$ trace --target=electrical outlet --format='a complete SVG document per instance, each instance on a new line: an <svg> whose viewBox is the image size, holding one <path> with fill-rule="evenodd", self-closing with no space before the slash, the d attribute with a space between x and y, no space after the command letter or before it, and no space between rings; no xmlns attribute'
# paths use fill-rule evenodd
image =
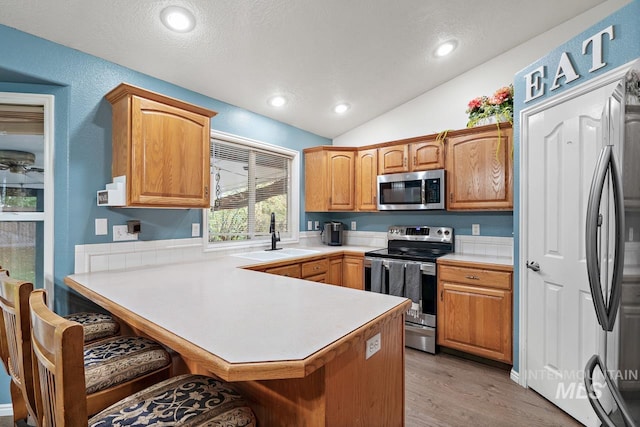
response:
<svg viewBox="0 0 640 427"><path fill-rule="evenodd" d="M200 224L198 223L192 223L192 227L191 232L192 237L199 237L200 235Z"/></svg>
<svg viewBox="0 0 640 427"><path fill-rule="evenodd" d="M128 225L113 225L113 241L123 241L138 240L138 233L128 233Z"/></svg>
<svg viewBox="0 0 640 427"><path fill-rule="evenodd" d="M373 355L378 352L381 348L381 337L380 333L378 333L371 338L366 341L366 344L365 359L368 359Z"/></svg>
<svg viewBox="0 0 640 427"><path fill-rule="evenodd" d="M307 230L309 231L313 230L313 223L310 219L308 222L307 220Z"/></svg>
<svg viewBox="0 0 640 427"><path fill-rule="evenodd" d="M356 230L356 225L357 227L356 221L351 221L351 230L354 231Z"/></svg>
<svg viewBox="0 0 640 427"><path fill-rule="evenodd" d="M319 230L319 221L315 221L314 226L314 230Z"/></svg>
<svg viewBox="0 0 640 427"><path fill-rule="evenodd" d="M479 236L480 234L480 224L472 224L472 235L475 236Z"/></svg>
<svg viewBox="0 0 640 427"><path fill-rule="evenodd" d="M95 235L107 235L108 233L108 220L105 218L96 218L95 221Z"/></svg>

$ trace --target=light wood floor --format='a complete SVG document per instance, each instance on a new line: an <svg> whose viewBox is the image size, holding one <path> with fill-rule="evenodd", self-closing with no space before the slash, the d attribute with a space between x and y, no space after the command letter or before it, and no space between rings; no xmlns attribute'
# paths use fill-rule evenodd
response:
<svg viewBox="0 0 640 427"><path fill-rule="evenodd" d="M580 426L582 425L530 389L525 389L511 380L509 371L441 352L434 356L407 347L405 366L406 386L405 427L439 427L450 426L507 427Z"/></svg>
<svg viewBox="0 0 640 427"><path fill-rule="evenodd" d="M456 356L440 352L436 356L406 348L406 392L405 427L502 427L510 427L581 426L575 420L531 390L523 388L511 380L509 371L472 361ZM12 419L8 417L0 417L0 427L12 426Z"/></svg>

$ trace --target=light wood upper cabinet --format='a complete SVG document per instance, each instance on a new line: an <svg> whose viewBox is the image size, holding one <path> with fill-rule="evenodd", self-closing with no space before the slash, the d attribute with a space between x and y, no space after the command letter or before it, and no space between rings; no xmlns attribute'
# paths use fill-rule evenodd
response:
<svg viewBox="0 0 640 427"><path fill-rule="evenodd" d="M355 149L350 148L342 149L331 147L318 147L304 150L305 158L305 211L346 211L355 209Z"/></svg>
<svg viewBox="0 0 640 427"><path fill-rule="evenodd" d="M445 150L444 145L444 141L440 141L433 139L422 142L411 143L410 146L411 170L414 171L441 169L445 167L444 160L444 154Z"/></svg>
<svg viewBox="0 0 640 427"><path fill-rule="evenodd" d="M435 134L426 138L424 137L413 138L400 141L396 141L391 145L378 148L379 165L378 166L379 174L387 174L438 169L444 168L444 142L437 139Z"/></svg>
<svg viewBox="0 0 640 427"><path fill-rule="evenodd" d="M512 130L510 126L501 125L501 129L494 128L474 130L469 130L446 139L447 152L446 157L447 187L448 197L447 210L513 210L513 197Z"/></svg>
<svg viewBox="0 0 640 427"><path fill-rule="evenodd" d="M507 266L483 265L459 262L453 262L438 260L438 300L437 304L438 344L488 358L507 363L512 363L512 268Z"/></svg>
<svg viewBox="0 0 640 427"><path fill-rule="evenodd" d="M361 211L377 211L377 186L378 150L374 148L375 149L360 150L357 152L356 163L356 183L355 187L356 197L356 210Z"/></svg>
<svg viewBox="0 0 640 427"><path fill-rule="evenodd" d="M378 148L378 168L379 174L388 174L405 172L409 170L409 161L408 163L409 148L408 144L404 144L400 145L395 145Z"/></svg>
<svg viewBox="0 0 640 427"><path fill-rule="evenodd" d="M210 206L209 187L210 179L209 160L210 119L216 112L123 83L105 96L112 105L113 117L112 135L112 176L126 176L127 206L186 208L205 208Z"/></svg>

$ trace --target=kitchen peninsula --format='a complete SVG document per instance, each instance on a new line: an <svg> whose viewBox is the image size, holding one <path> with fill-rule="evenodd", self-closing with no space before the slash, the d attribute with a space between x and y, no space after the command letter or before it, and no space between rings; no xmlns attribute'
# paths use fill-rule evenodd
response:
<svg viewBox="0 0 640 427"><path fill-rule="evenodd" d="M135 331L158 340L179 354L184 363L176 364L193 372L213 374L236 385L249 401L262 425L326 426L331 425L378 425L401 426L404 422L404 313L410 304L410 300L237 268L247 266L247 260L232 256L224 256L215 259L197 262L71 275L64 279L67 285L120 318ZM380 333L378 351L366 358L366 341Z"/></svg>

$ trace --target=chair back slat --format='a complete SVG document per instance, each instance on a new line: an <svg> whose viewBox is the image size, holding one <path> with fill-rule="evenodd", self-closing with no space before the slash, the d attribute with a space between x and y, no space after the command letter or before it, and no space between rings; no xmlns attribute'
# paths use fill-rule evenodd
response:
<svg viewBox="0 0 640 427"><path fill-rule="evenodd" d="M46 294L44 290L37 290L32 292L29 300L31 311L31 330L33 352L38 373L35 377L36 401L38 410L42 415L42 426L47 427L66 427L87 426L87 411L83 348L83 327L78 323L67 320L59 316L49 309L46 304Z"/></svg>
<svg viewBox="0 0 640 427"><path fill-rule="evenodd" d="M36 417L35 393L33 387L32 352L31 353L30 331L29 310L28 299L33 287L32 283L4 276L0 280L0 306L3 316L4 328L8 358L8 371L13 381L23 394L27 406L27 410L32 416Z"/></svg>

